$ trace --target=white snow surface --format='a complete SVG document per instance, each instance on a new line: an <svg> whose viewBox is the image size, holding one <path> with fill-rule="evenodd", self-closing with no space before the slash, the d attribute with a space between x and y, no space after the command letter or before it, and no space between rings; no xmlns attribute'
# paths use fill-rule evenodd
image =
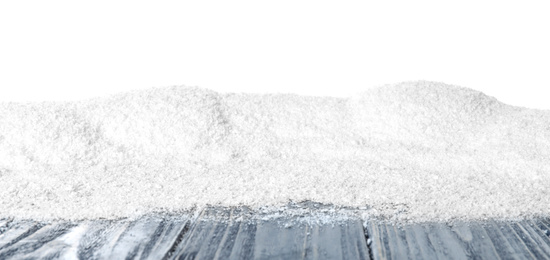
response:
<svg viewBox="0 0 550 260"><path fill-rule="evenodd" d="M472 220L489 218L504 219L550 216L550 111L528 109L506 105L484 94L470 89L433 82L419 81L383 86L346 98L300 96L289 94L222 94L195 87L156 88L77 102L0 103L0 217L82 219L130 217L155 211L177 211L206 206L280 206L292 201L309 201L362 208L370 216L409 221L446 221L456 219Z"/></svg>

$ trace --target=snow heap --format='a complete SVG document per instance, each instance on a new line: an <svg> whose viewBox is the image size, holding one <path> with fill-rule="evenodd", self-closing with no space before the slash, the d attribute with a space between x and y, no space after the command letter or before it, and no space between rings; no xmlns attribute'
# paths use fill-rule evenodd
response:
<svg viewBox="0 0 550 260"><path fill-rule="evenodd" d="M312 97L284 94L220 94L206 89L181 87L159 88L76 102L0 103L0 217L85 219L128 217L155 211L175 211L210 205L231 206L244 205L254 207L283 205L291 201L310 201L365 208L368 215L414 221L444 221L452 219L518 218L550 215L550 163L550 112L509 106L477 91L439 83L421 81L382 86L348 98Z"/></svg>

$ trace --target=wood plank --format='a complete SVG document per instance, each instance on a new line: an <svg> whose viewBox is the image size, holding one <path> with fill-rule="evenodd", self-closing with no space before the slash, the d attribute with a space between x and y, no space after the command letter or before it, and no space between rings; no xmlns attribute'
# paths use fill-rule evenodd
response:
<svg viewBox="0 0 550 260"><path fill-rule="evenodd" d="M218 248L214 256L214 259L221 259L250 258L252 255L252 244L254 240L254 237L250 237L242 234L249 234L255 231L248 231L254 228L255 230L255 225L241 222L237 223L233 222L228 225L228 227L224 232Z"/></svg>
<svg viewBox="0 0 550 260"><path fill-rule="evenodd" d="M370 251L367 246L365 232L363 228L362 222L358 220L349 220L341 224L340 228L343 230L340 242L339 244L333 243L327 243L324 247L329 249L340 246L344 248L347 246L348 251L344 250L342 255L343 259L370 259L369 252ZM330 239L330 236L326 237Z"/></svg>
<svg viewBox="0 0 550 260"><path fill-rule="evenodd" d="M443 223L431 223L425 226L428 233L428 237L432 246L433 246L435 251L438 258L457 259L466 259L467 257L462 253L467 250L465 245L459 242L456 238L456 234L453 232L451 227Z"/></svg>
<svg viewBox="0 0 550 260"><path fill-rule="evenodd" d="M164 219L153 217L146 217L131 222L123 226L124 230L119 236L115 236L116 239L107 240L105 244L111 247L107 250L103 250L99 256L104 259L111 259L122 256L127 259L145 259L154 258L158 259L158 256L163 256L168 253L169 248L165 246L162 248L158 247L159 240L171 240L175 239L175 233L166 233L166 224ZM180 225L184 225L186 223L180 223ZM179 229L184 228L180 226Z"/></svg>
<svg viewBox="0 0 550 260"><path fill-rule="evenodd" d="M410 224L399 226L381 222L370 222L367 226L368 236L372 239L371 250L374 259L468 259L472 258L481 259L550 259L550 237L546 231L546 221L538 220L527 220L512 222L496 222L492 221L478 222L459 222L451 224L437 223L430 223Z"/></svg>
<svg viewBox="0 0 550 260"><path fill-rule="evenodd" d="M366 232L359 218L323 224L307 222L298 217L280 217L269 220L234 209L229 210L207 209L193 218L186 216L151 215L132 220L126 219L113 221L101 220L74 222L64 221L42 222L6 219L0 220L0 259L56 259L60 258L101 259L119 259L123 258L142 259L294 259L369 259L370 255L376 259L550 259L550 227L547 219L542 219L508 222L487 221L483 222L429 223L398 225L374 221L366 222ZM370 243L367 248L367 235Z"/></svg>
<svg viewBox="0 0 550 260"><path fill-rule="evenodd" d="M0 251L0 259L13 258L56 258L64 254L64 251L70 248L70 244L64 241L63 236L74 227L74 224L67 222L56 222L48 224L41 224L29 222L24 222L24 224L18 225L2 235L2 239L9 239L9 241L5 242ZM7 235L11 232L10 236Z"/></svg>
<svg viewBox="0 0 550 260"><path fill-rule="evenodd" d="M175 259L198 259L213 258L221 241L223 232L228 228L228 224L220 221L210 220L204 220L198 219L192 226L189 231L184 237L180 245L175 249Z"/></svg>
<svg viewBox="0 0 550 260"><path fill-rule="evenodd" d="M148 216L133 221L125 220L111 222L109 221L91 221L82 224L88 226L87 234L81 239L79 247L79 257L86 259L107 259L120 258L143 259L161 259L169 254L173 244L177 242L181 237L188 223L188 219L184 218L175 218L153 217Z"/></svg>
<svg viewBox="0 0 550 260"><path fill-rule="evenodd" d="M263 259L300 259L304 258L306 250L305 250L307 225L304 223L300 223L288 224L290 223L281 224L271 221L262 221L257 224L254 245L254 258Z"/></svg>
<svg viewBox="0 0 550 260"><path fill-rule="evenodd" d="M177 218L172 217L170 218L165 218L161 223L155 232L158 236L155 243L150 245L149 253L144 255L144 259L161 259L169 257L173 254L174 246L180 243L187 231L190 225L190 220L187 218L175 217Z"/></svg>
<svg viewBox="0 0 550 260"><path fill-rule="evenodd" d="M361 221L350 220L341 223L324 225L307 225L307 229L306 233L307 237L306 241L304 259L370 259L364 230Z"/></svg>
<svg viewBox="0 0 550 260"><path fill-rule="evenodd" d="M497 222L487 222L484 227L487 234L492 241L500 258L505 260L520 259L529 259L535 257L526 249L528 248L518 246L514 241L509 241L506 234L501 231L501 228Z"/></svg>
<svg viewBox="0 0 550 260"><path fill-rule="evenodd" d="M341 241L335 241L335 238L341 238L342 236L341 229L338 227L329 225L323 226L316 226L311 227L307 232L309 233L307 241L306 240L308 250L305 255L305 259L337 259L343 255L343 251L342 247L336 246L327 246Z"/></svg>
<svg viewBox="0 0 550 260"><path fill-rule="evenodd" d="M405 234L405 230L399 225L387 225L386 228L387 232L390 237L390 240L394 240L396 241L395 246L396 244L395 253L396 251L395 257L399 257L403 259L409 258L407 257L412 254L411 249L409 246L409 243Z"/></svg>
<svg viewBox="0 0 550 260"><path fill-rule="evenodd" d="M132 221L127 220L113 221L99 220L74 223L67 221L63 222L41 223L30 221L13 221L0 236L0 259L55 259L59 258L102 259L124 258L143 259L161 259L169 255L172 244L176 242L188 220L180 218L172 218L168 219L157 217L147 217Z"/></svg>
<svg viewBox="0 0 550 260"><path fill-rule="evenodd" d="M548 245L545 247L542 246L546 244L539 243L539 241L535 238L536 234L532 234L528 231L527 231L521 222L516 223L508 223L516 233L521 240L526 244L530 251L534 254L537 259L550 259L550 249L548 249Z"/></svg>
<svg viewBox="0 0 550 260"><path fill-rule="evenodd" d="M367 232L369 237L370 243L370 251L373 256L377 259L391 259L391 255L389 243L388 239L390 239L386 233L385 224L380 223L380 224L374 221L368 221L367 224Z"/></svg>
<svg viewBox="0 0 550 260"><path fill-rule="evenodd" d="M364 230L361 221L357 220L351 220L332 224L311 224L303 222L285 223L286 222L278 223L270 221L263 221L258 223L255 237L254 254L254 258L261 259L294 259L298 258L303 259L369 259L369 250L367 246Z"/></svg>
<svg viewBox="0 0 550 260"><path fill-rule="evenodd" d="M407 225L406 226L402 226L398 229L400 229L401 236L400 234L400 239L405 240L407 241L408 251L409 253L406 259L422 259L425 253L424 253L420 244L423 240L418 240L415 236L417 235L411 230L411 226Z"/></svg>
<svg viewBox="0 0 550 260"><path fill-rule="evenodd" d="M507 222L499 222L498 225L503 237L507 240L516 254L521 255L525 257L524 259L536 259L537 255L533 253L530 249L528 245L526 245L512 229L509 225L509 223Z"/></svg>
<svg viewBox="0 0 550 260"><path fill-rule="evenodd" d="M201 215L195 223L191 226L190 230L176 250L173 259L241 259L245 258L264 259L348 259L369 259L365 236L361 221L358 220L324 225L311 224L293 219L280 219L267 221L259 220L237 220L233 217L220 221Z"/></svg>
<svg viewBox="0 0 550 260"><path fill-rule="evenodd" d="M8 225L5 230L0 237L0 255L7 250L6 249L15 244L26 237L32 234L44 226L45 225L32 221L20 221L18 222L13 222Z"/></svg>
<svg viewBox="0 0 550 260"><path fill-rule="evenodd" d="M422 254L422 258L428 259L433 258L437 256L438 250L435 249L433 245L428 235L429 235L426 231L426 230L425 226L419 225L411 225L413 226L408 226L407 225L406 230L414 235L412 235L412 238L416 240L416 242L419 246L419 250Z"/></svg>
<svg viewBox="0 0 550 260"><path fill-rule="evenodd" d="M466 252L468 256L479 256L485 259L498 259L499 255L497 252L492 240L491 240L483 227L480 223L472 222L474 223L461 223L452 227L453 232L467 232L470 239L466 240L462 240L466 248Z"/></svg>
<svg viewBox="0 0 550 260"><path fill-rule="evenodd" d="M542 233L548 237L550 237L550 225L545 224L544 222L539 219L540 220L532 220L532 221Z"/></svg>
<svg viewBox="0 0 550 260"><path fill-rule="evenodd" d="M550 228L550 218L544 218L546 219L542 218L544 219L539 219L540 221L546 225L546 227Z"/></svg>
<svg viewBox="0 0 550 260"><path fill-rule="evenodd" d="M254 245L257 225L255 223L247 222L241 222L233 224L238 226L239 228L236 235L234 239L234 244L231 250L229 259L251 259L254 255ZM224 259L221 257L220 255L220 259Z"/></svg>

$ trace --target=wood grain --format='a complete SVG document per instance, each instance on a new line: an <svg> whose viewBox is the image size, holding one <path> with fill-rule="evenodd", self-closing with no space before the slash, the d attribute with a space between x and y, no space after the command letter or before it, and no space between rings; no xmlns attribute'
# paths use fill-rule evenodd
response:
<svg viewBox="0 0 550 260"><path fill-rule="evenodd" d="M431 223L400 225L372 221L367 223L367 231L372 242L370 248L374 259L550 259L550 232L547 220L508 221L461 222L452 224L436 223Z"/></svg>
<svg viewBox="0 0 550 260"><path fill-rule="evenodd" d="M0 259L369 259L368 249L361 220L341 221L329 224L312 224L292 218L272 220L244 219L232 210L222 210L210 209L201 212L197 217L177 217L147 216L134 220L123 220L113 221L101 220L74 222L38 222L26 220L0 220Z"/></svg>
<svg viewBox="0 0 550 260"><path fill-rule="evenodd" d="M325 223L303 221L296 217L287 217L267 219L236 209L224 209L211 208L185 215L151 215L131 220L92 220L75 222L65 221L40 222L29 220L0 219L0 259L550 259L550 222L546 219L502 222L498 221L443 223L429 223L398 225L372 220L349 219Z"/></svg>

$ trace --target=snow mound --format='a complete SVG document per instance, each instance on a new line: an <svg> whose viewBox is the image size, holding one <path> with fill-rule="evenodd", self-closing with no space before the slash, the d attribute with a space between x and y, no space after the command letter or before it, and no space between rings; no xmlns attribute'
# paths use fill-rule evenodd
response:
<svg viewBox="0 0 550 260"><path fill-rule="evenodd" d="M371 89L349 98L311 97L286 94L220 94L206 89L183 87L155 88L77 102L0 103L0 217L65 218L69 219L126 217L160 210L175 211L210 205L263 207L285 205L290 201L312 201L341 206L363 208L366 215L411 221L494 218L514 218L550 215L550 194L544 184L550 182L550 111L534 110L510 106L474 90L440 83L421 81L408 82Z"/></svg>

